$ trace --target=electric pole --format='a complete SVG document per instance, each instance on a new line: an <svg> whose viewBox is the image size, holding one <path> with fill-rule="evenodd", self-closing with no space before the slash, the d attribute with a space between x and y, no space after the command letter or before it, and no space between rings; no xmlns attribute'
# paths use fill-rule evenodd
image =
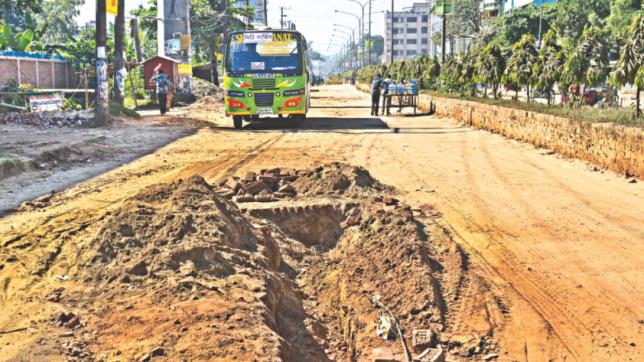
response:
<svg viewBox="0 0 644 362"><path fill-rule="evenodd" d="M114 57L115 61L114 76L114 100L118 105L123 106L124 102L125 81L124 60L124 46L125 24L125 0L118 0L117 15L115 19L115 40Z"/></svg>
<svg viewBox="0 0 644 362"><path fill-rule="evenodd" d="M440 64L444 64L446 59L446 35L447 23L446 10L445 6L447 2L443 1L442 6L442 21L441 42L441 47L442 53L441 57L442 59L442 63Z"/></svg>
<svg viewBox="0 0 644 362"><path fill-rule="evenodd" d="M372 54L373 41L371 36L372 28L372 0L369 0L369 12L368 16L369 20L368 33L369 44L368 55L368 64L371 65L372 63L371 52Z"/></svg>
<svg viewBox="0 0 644 362"><path fill-rule="evenodd" d="M107 121L108 95L107 55L106 52L107 34L106 7L106 0L96 0L96 71L97 81L95 93L95 117L98 125L104 125Z"/></svg>
<svg viewBox="0 0 644 362"><path fill-rule="evenodd" d="M280 28L284 30L285 24L284 20L286 16L284 13L285 8L283 6L281 7L280 8L281 13L280 18Z"/></svg>
<svg viewBox="0 0 644 362"><path fill-rule="evenodd" d="M391 48L390 52L391 56L391 64L395 63L394 62L394 37L395 31L394 33L395 28L395 24L394 20L395 20L394 14L395 4L394 0L392 0L391 3Z"/></svg>

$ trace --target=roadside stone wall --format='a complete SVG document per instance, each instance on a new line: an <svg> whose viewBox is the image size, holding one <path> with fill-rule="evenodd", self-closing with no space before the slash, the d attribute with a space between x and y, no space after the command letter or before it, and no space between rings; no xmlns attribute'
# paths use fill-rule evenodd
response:
<svg viewBox="0 0 644 362"><path fill-rule="evenodd" d="M599 167L609 169L622 174L630 174L644 180L644 133L642 129L605 123L594 123L578 121L567 118L456 99L424 95L419 95L419 107L429 110L433 102L437 116L449 118L461 123L500 134L512 139L528 142L538 147L544 147L564 156L585 160ZM358 89L367 91L369 87L359 84Z"/></svg>

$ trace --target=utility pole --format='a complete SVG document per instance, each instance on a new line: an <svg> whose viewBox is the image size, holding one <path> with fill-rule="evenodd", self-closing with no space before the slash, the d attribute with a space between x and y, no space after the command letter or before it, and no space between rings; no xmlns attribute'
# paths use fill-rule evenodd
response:
<svg viewBox="0 0 644 362"><path fill-rule="evenodd" d="M284 20L286 16L285 17L284 10L285 9L282 5L280 8L281 13L280 18L280 28L283 29L284 29L285 24Z"/></svg>
<svg viewBox="0 0 644 362"><path fill-rule="evenodd" d="M118 0L117 15L115 19L115 40L114 57L115 61L114 74L114 101L122 107L124 103L125 82L124 59L124 46L125 24L125 0Z"/></svg>
<svg viewBox="0 0 644 362"><path fill-rule="evenodd" d="M444 64L446 60L446 38L447 20L445 8L446 3L444 0L442 3L442 21L441 42L441 48L442 52L441 59L441 64Z"/></svg>
<svg viewBox="0 0 644 362"><path fill-rule="evenodd" d="M395 63L394 62L394 35L395 25L394 21L395 19L394 15L395 5L395 1L391 0L391 48L390 52L391 56L391 64Z"/></svg>
<svg viewBox="0 0 644 362"><path fill-rule="evenodd" d="M106 6L106 0L96 0L96 72L97 80L95 96L95 117L98 125L104 125L107 121L108 95L107 54L106 55L107 33Z"/></svg>
<svg viewBox="0 0 644 362"><path fill-rule="evenodd" d="M161 56L165 56L165 7L164 0L157 0L157 55Z"/></svg>
<svg viewBox="0 0 644 362"><path fill-rule="evenodd" d="M369 47L368 52L368 64L370 65L372 64L372 60L371 56L372 52L373 42L371 35L372 31L372 0L369 0L369 14L368 18L369 21L368 30Z"/></svg>

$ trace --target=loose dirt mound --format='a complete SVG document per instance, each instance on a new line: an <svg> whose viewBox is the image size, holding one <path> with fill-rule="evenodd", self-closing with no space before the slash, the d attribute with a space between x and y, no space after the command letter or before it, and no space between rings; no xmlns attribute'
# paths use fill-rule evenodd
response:
<svg viewBox="0 0 644 362"><path fill-rule="evenodd" d="M54 314L55 328L72 329L71 339L58 346L71 359L144 360L159 356L169 359L287 361L372 360L378 358L403 361L397 328L382 326L378 337L375 326L390 323L393 319L382 318L385 305L395 317L414 356L441 342L447 349L448 312L456 297L447 303L444 295L457 296L464 271L462 255L443 231L429 236L415 215L433 218L421 210L413 210L381 192L393 190L378 183L362 168L336 163L309 170L265 170L211 185L198 176L144 189L100 220L101 227L88 245L79 250L79 268L70 278L83 281L83 289L55 289L48 298L72 311ZM271 192L286 187L296 190L288 198L263 202L233 203L229 181L241 190L259 182L269 182Z"/></svg>
<svg viewBox="0 0 644 362"><path fill-rule="evenodd" d="M136 280L142 282L162 282L163 286L172 288L182 283L193 284L205 283L209 280L223 278L235 273L235 266L241 261L259 263L254 256L258 243L250 225L233 205L221 198L202 178L196 176L188 180L150 188L130 200L114 214L96 238L92 247L94 251L89 265L102 265L94 275L98 280L119 281Z"/></svg>
<svg viewBox="0 0 644 362"><path fill-rule="evenodd" d="M196 78L194 78L193 87L193 93L197 100L190 108L192 109L218 112L223 110L224 102L224 97L223 90L215 85L207 81Z"/></svg>
<svg viewBox="0 0 644 362"><path fill-rule="evenodd" d="M386 191L385 187L372 178L368 171L360 167L351 166L340 163L331 163L311 170L307 170L298 172L299 178L293 183L293 187L300 193L306 195L355 195Z"/></svg>

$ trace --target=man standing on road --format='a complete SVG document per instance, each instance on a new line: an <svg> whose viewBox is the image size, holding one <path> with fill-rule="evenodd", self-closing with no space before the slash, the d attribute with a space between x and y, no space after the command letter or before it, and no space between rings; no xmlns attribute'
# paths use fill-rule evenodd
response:
<svg viewBox="0 0 644 362"><path fill-rule="evenodd" d="M163 116L167 111L167 106L168 90L172 83L164 72L163 69L159 69L156 74L156 75L152 77L151 81L156 83L156 91L158 98L160 111Z"/></svg>
<svg viewBox="0 0 644 362"><path fill-rule="evenodd" d="M381 93L382 83L381 76L382 75L378 74L372 83L371 88L372 105L371 106L371 116L378 116L379 106Z"/></svg>
<svg viewBox="0 0 644 362"><path fill-rule="evenodd" d="M389 94L389 87L392 83L392 79L391 79L390 75L386 75L384 80L382 82L382 109L381 114L384 115L390 116L389 108L387 103L391 100L386 96Z"/></svg>

